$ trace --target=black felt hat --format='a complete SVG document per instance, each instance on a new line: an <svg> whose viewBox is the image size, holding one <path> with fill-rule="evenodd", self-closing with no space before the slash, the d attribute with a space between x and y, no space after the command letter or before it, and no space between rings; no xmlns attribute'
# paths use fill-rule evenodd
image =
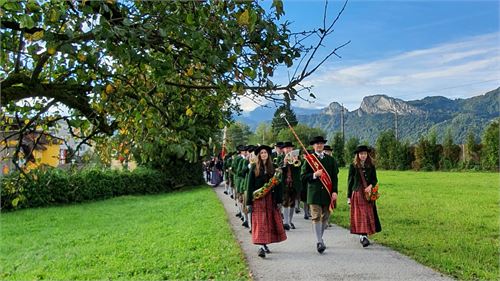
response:
<svg viewBox="0 0 500 281"><path fill-rule="evenodd" d="M281 147L282 148L290 147L294 147L293 143L289 141L286 141L286 143L285 141Z"/></svg>
<svg viewBox="0 0 500 281"><path fill-rule="evenodd" d="M249 145L246 147L246 151L251 152L253 152L255 150L256 146L254 145Z"/></svg>
<svg viewBox="0 0 500 281"><path fill-rule="evenodd" d="M325 143L328 141L321 136L317 136L313 138L309 143L311 145L318 143Z"/></svg>
<svg viewBox="0 0 500 281"><path fill-rule="evenodd" d="M373 150L369 147L365 145L361 145L359 146L358 146L354 152L355 154L365 151L369 153Z"/></svg>
<svg viewBox="0 0 500 281"><path fill-rule="evenodd" d="M330 145L325 145L323 150L333 151L333 150Z"/></svg>
<svg viewBox="0 0 500 281"><path fill-rule="evenodd" d="M283 147L284 142L280 141L278 142L276 142L275 146L281 148Z"/></svg>
<svg viewBox="0 0 500 281"><path fill-rule="evenodd" d="M254 150L255 155L259 155L260 151L263 149L267 150L267 151L270 156L272 152L272 148L266 145L261 145Z"/></svg>

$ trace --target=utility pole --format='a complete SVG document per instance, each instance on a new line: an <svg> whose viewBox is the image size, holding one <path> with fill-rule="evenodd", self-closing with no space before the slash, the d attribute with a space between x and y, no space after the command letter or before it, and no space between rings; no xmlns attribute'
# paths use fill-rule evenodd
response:
<svg viewBox="0 0 500 281"><path fill-rule="evenodd" d="M393 112L395 113L395 136L397 142L398 139L398 118L397 111Z"/></svg>
<svg viewBox="0 0 500 281"><path fill-rule="evenodd" d="M344 111L343 102L341 105L341 124L342 134L343 144L345 144L345 140L344 123Z"/></svg>

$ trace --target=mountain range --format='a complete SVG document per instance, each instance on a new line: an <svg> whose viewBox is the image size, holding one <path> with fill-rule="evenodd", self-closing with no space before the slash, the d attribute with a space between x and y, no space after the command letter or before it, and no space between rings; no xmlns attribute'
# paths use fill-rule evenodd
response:
<svg viewBox="0 0 500 281"><path fill-rule="evenodd" d="M450 99L440 96L427 97L420 100L406 101L386 95L374 95L364 97L359 108L350 112L337 102L333 102L323 109L308 109L292 107L299 122L306 125L323 129L330 139L335 132L341 131L341 117L343 112L345 139L356 137L373 145L381 132L391 129L397 131L398 140L407 140L411 143L417 142L421 136L425 136L433 130L437 133L438 140L441 144L445 134L450 129L455 143L464 143L469 131L473 132L478 141L487 125L494 119L500 117L499 103L500 99L500 87L482 95L464 99ZM276 108L260 107L234 119L249 125L252 130L261 122L271 122Z"/></svg>

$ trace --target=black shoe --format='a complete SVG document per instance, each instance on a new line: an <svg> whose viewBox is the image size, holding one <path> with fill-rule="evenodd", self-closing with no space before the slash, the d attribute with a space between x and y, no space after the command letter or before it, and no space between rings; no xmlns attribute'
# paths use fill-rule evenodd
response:
<svg viewBox="0 0 500 281"><path fill-rule="evenodd" d="M234 216L238 217L242 217L242 214L239 212Z"/></svg>
<svg viewBox="0 0 500 281"><path fill-rule="evenodd" d="M258 252L258 256L262 258L265 258L266 254L264 249L263 248L259 248Z"/></svg>
<svg viewBox="0 0 500 281"><path fill-rule="evenodd" d="M300 213L300 209L298 208L296 208L295 211L296 214Z"/></svg>
<svg viewBox="0 0 500 281"><path fill-rule="evenodd" d="M362 240L361 238L360 244L361 243L363 247L366 247L370 245L370 241L365 237L364 236Z"/></svg>
<svg viewBox="0 0 500 281"><path fill-rule="evenodd" d="M222 192L227 195L229 193L226 191Z"/></svg>
<svg viewBox="0 0 500 281"><path fill-rule="evenodd" d="M245 228L249 228L248 222L246 221L245 220L242 224L242 226L247 227Z"/></svg>
<svg viewBox="0 0 500 281"><path fill-rule="evenodd" d="M324 252L326 248L324 244L319 242L318 244L317 242L317 250L320 254Z"/></svg>
<svg viewBox="0 0 500 281"><path fill-rule="evenodd" d="M290 231L290 225L286 224L282 225L284 226L284 229L288 231L289 229Z"/></svg>
<svg viewBox="0 0 500 281"><path fill-rule="evenodd" d="M230 198L233 199L234 199L234 197L231 193Z"/></svg>
<svg viewBox="0 0 500 281"><path fill-rule="evenodd" d="M291 230L292 229L296 229L295 225L292 223L290 223Z"/></svg>
<svg viewBox="0 0 500 281"><path fill-rule="evenodd" d="M249 231L250 235L252 232L251 228Z"/></svg>
<svg viewBox="0 0 500 281"><path fill-rule="evenodd" d="M306 220L310 219L309 218L309 216L305 215L304 218Z"/></svg>
<svg viewBox="0 0 500 281"><path fill-rule="evenodd" d="M264 245L264 247L265 253L270 254L268 253L272 253L271 252L267 245Z"/></svg>

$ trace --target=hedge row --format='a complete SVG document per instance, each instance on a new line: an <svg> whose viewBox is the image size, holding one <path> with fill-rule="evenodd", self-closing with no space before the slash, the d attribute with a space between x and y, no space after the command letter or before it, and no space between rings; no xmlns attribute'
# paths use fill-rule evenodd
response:
<svg viewBox="0 0 500 281"><path fill-rule="evenodd" d="M75 203L105 199L117 196L139 194L154 194L168 192L180 186L200 184L201 171L198 178L188 171L180 172L174 170L171 174L151 169L138 168L131 172L127 171L120 171L98 168L94 168L77 171L68 171L55 168L36 169L27 176L14 173L2 179L1 186L1 211L16 209L49 206L54 205Z"/></svg>

